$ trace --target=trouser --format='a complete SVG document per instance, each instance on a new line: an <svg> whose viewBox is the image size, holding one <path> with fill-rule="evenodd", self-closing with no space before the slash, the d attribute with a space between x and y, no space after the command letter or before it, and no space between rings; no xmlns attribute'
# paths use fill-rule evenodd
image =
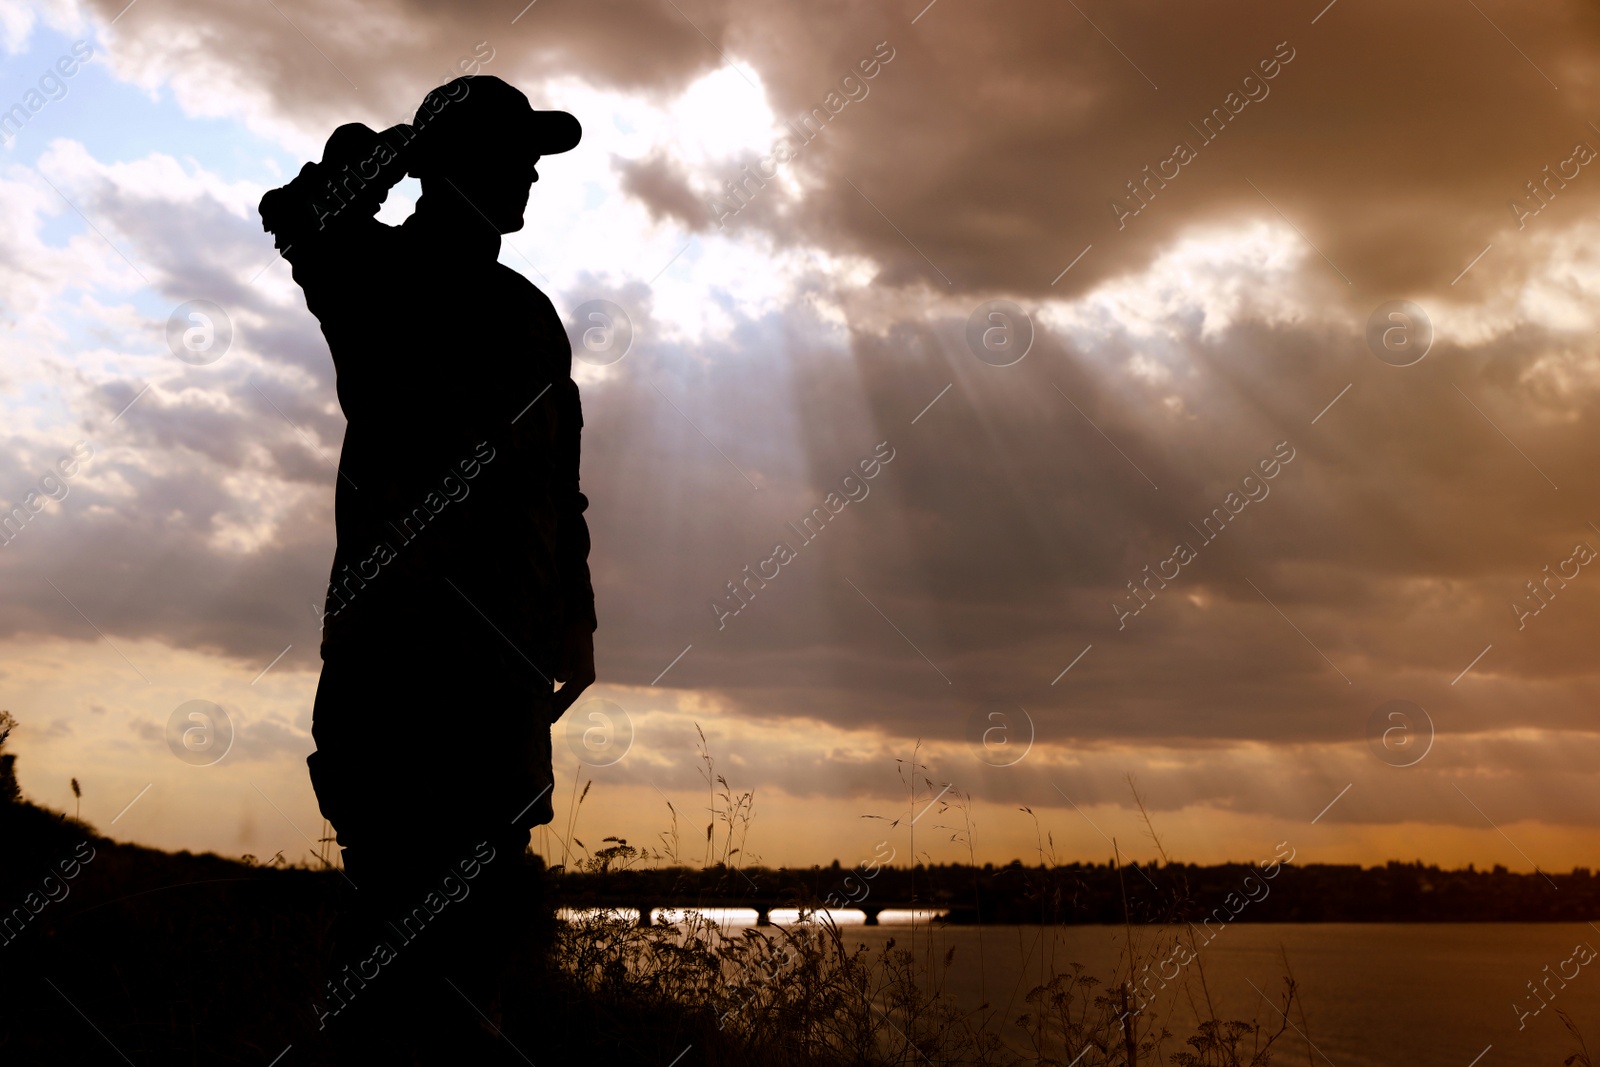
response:
<svg viewBox="0 0 1600 1067"><path fill-rule="evenodd" d="M510 1050L499 1043L498 1028L502 1020L499 984L510 953L526 943L527 928L525 866L526 831L515 831L496 842L484 841L453 858L363 846L345 849L345 873L352 882L330 936L326 996L320 1019L345 1063L413 1063L419 1054L426 1063L483 1063Z"/></svg>
<svg viewBox="0 0 1600 1067"><path fill-rule="evenodd" d="M325 1003L318 1018L347 1062L411 1064L419 1047L428 1062L477 1062L460 1054L475 1044L488 1045L476 1054L485 1062L498 1053L498 984L509 953L526 939L525 853L531 826L550 819L548 694L513 679L497 678L494 685L429 676L418 661L397 657L382 663L347 661L326 663L317 696L312 730L319 749L307 759L320 806L337 833L344 865L343 901L332 931Z"/></svg>
<svg viewBox="0 0 1600 1067"><path fill-rule="evenodd" d="M324 664L315 702L312 733L318 749L307 760L319 806L345 848L402 838L449 841L544 824L553 819L551 730L554 695L549 681L506 672L493 662L475 664L444 649L393 649L332 659Z"/></svg>

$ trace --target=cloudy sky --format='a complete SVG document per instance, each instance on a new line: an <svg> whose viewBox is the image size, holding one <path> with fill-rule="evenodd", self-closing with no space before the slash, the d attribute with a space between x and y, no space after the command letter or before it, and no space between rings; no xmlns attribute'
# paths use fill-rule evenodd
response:
<svg viewBox="0 0 1600 1067"><path fill-rule="evenodd" d="M261 193L286 181L341 122L390 126L469 60L583 121L582 146L543 163L524 230L506 240L501 260L539 285L566 317L592 299L620 306L634 337L623 359L574 362L583 393L600 683L557 731L557 855L567 836L655 841L677 807L690 842L708 817L696 725L733 789L756 792L747 859L790 864L868 859L885 830L866 815L918 817L915 851L936 860L1034 858L1037 825L1066 857L1150 856L1130 776L1174 857L1202 862L1266 857L1285 839L1306 859L1375 864L1391 858L1562 870L1589 862L1598 839L1595 635L1600 613L1597 441L1600 140L1600 13L1570 0L1531 9L1502 0L1058 3L737 4L720 0L250 3L1 3L0 154L0 502L27 513L0 552L0 705L15 713L24 791L70 809L70 777L84 784L83 815L117 837L166 847L303 858L322 826L305 771L342 420L325 342L255 212ZM173 355L168 319L195 299L219 306L232 337L221 358L196 366ZM232 744L216 763L179 759L168 738L190 700L217 706ZM465 708L440 708L433 746L490 744ZM463 307L461 346L432 354L439 375L473 374L472 309ZM420 190L406 180L379 217L398 223ZM794 528L817 507L831 518L809 543ZM918 798L901 780L919 742ZM575 817L570 790L595 782Z"/></svg>

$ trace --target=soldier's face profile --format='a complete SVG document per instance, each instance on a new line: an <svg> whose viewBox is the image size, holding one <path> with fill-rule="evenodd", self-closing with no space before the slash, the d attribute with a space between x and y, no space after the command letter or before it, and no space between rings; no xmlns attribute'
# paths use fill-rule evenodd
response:
<svg viewBox="0 0 1600 1067"><path fill-rule="evenodd" d="M522 228L531 186L538 178L536 167L540 157L530 150L496 147L445 171L443 175L502 234L517 232Z"/></svg>

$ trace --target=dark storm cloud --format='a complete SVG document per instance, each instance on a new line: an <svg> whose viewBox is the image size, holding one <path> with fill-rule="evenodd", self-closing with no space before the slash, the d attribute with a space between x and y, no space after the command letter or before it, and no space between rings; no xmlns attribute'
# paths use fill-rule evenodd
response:
<svg viewBox="0 0 1600 1067"><path fill-rule="evenodd" d="M326 584L331 504L310 503L280 517L272 546L259 552L233 553L217 549L212 536L218 520L253 521L222 487L215 467L173 452L161 455L162 475L144 471L147 458L102 445L62 504L34 518L3 551L9 595L0 613L0 631L8 634L57 634L93 642L103 633L118 638L157 639L175 647L203 649L265 664L289 641L311 647L319 627L310 605ZM129 492L110 495L90 489L86 478L113 475Z"/></svg>
<svg viewBox="0 0 1600 1067"><path fill-rule="evenodd" d="M615 164L623 191L646 204L654 216L674 219L693 228L702 228L710 217L702 200L689 187L683 170L662 152L637 160L616 159Z"/></svg>
<svg viewBox="0 0 1600 1067"><path fill-rule="evenodd" d="M277 114L319 132L358 119L378 128L409 119L427 91L479 63L484 71L527 83L568 73L622 89L654 92L679 88L723 61L699 30L715 40L739 36L712 5L696 5L693 25L667 5L643 6L618 0L543 0L517 18L519 6L485 0L441 6L417 2L324 5L307 3L221 8L195 0L130 13L107 32L122 70L165 78L200 95L206 90L199 80L185 86L186 76L221 82L241 96L270 99ZM93 4L105 23L119 12L116 3Z"/></svg>
<svg viewBox="0 0 1600 1067"><path fill-rule="evenodd" d="M561 75L665 98L733 56L759 72L780 120L842 108L791 166L822 179L803 211L777 220L762 202L731 225L777 228L785 238L871 255L893 283L950 279L958 290L1040 293L1087 244L1096 247L1062 285L1068 293L1142 264L1195 221L1284 213L1365 297L1440 291L1491 240L1502 243L1467 285L1478 288L1517 280L1527 246L1508 201L1539 205L1525 185L1571 158L1574 143L1588 139L1600 14L1578 3L1484 9L1437 0L1402 7L1244 2L1177 8L1145 2L1083 13L1060 4L938 4L911 21L922 4L869 12L838 2L793 9L692 2L674 6L545 0L518 16L505 4L365 4L227 8L183 3L136 11L116 24L114 57L131 69L226 70L240 92L268 97L281 115L318 130L359 115L374 123L392 123L482 39L495 51L485 70L527 83ZM704 228L711 223L669 158L622 163L629 190L665 213ZM1561 198L1528 226L1560 226L1577 218L1600 185L1586 173L1540 188ZM850 104L839 86L884 41L895 54ZM1163 165L1184 144L1195 158ZM122 5L98 4L108 19Z"/></svg>
<svg viewBox="0 0 1600 1067"><path fill-rule="evenodd" d="M1407 377L1364 352L1329 355L1319 331L1240 325L1211 340L1182 337L1175 361L1196 370L1171 388L1138 384L1122 370L1133 346L1115 334L1090 352L1043 337L1022 365L998 370L979 363L962 345L958 320L855 337L850 365L803 334L804 315L792 313L728 351L713 347L704 361L650 347L616 380L590 392L587 483L594 505L602 614L609 631L608 670L615 680L645 685L691 642L664 684L724 691L752 716L803 714L844 725L869 721L902 735L957 738L985 700L1010 700L1037 710L1052 740L1126 736L1360 740L1369 711L1391 696L1452 700L1457 728L1504 727L1502 695L1472 697L1448 683L1489 642L1497 649L1479 671L1519 685L1590 673L1578 649L1599 605L1581 577L1547 609L1548 629L1518 631L1510 602L1585 536L1600 545L1571 506L1598 488L1582 457L1595 446L1585 418L1548 423L1507 403L1476 368L1531 356L1445 350ZM862 501L851 504L809 545L792 528L877 441L897 449ZM720 628L714 602L736 607L725 585L769 557L780 540L798 557ZM1564 691L1518 706L1519 723L1578 728L1586 721L1582 698ZM1125 586L1170 558L1180 542L1197 555L1122 628L1119 614L1139 604ZM768 478L758 494L653 391L676 378L675 402L738 465ZM1529 452L1545 457L1564 488L1558 494L1472 406L1474 401ZM794 438L801 470L761 471L764 451ZM755 420L775 391L794 407L791 426ZM1229 521L1209 544L1195 527L1220 508ZM1258 468L1286 447L1295 456L1268 482ZM1196 418L1165 418L1165 394L1177 394ZM1091 642L1096 649L1057 687L1050 680ZM1314 427L1310 419L1348 383L1352 392ZM955 388L913 426L918 411L952 380ZM658 451L637 448L641 435L672 444ZM1566 401L1573 411L1588 411L1593 393Z"/></svg>
<svg viewBox="0 0 1600 1067"><path fill-rule="evenodd" d="M1392 8L1340 4L1311 24L1323 4L1121 5L1088 10L1095 26L1069 4L937 5L917 22L874 26L897 50L865 101L847 106L794 166L823 177L818 195L777 226L794 240L859 251L884 264L889 283L952 281L956 289L1041 294L1086 245L1095 248L1057 288L1072 292L1145 263L1179 232L1199 221L1285 216L1315 244L1363 298L1439 292L1492 240L1497 253L1469 283L1472 293L1519 280L1528 248L1509 200L1540 206L1526 186L1571 159L1577 141L1600 145L1591 126L1600 19L1587 4L1487 8L1515 45L1470 6L1439 1ZM795 25L758 62L780 117L793 118L817 104L834 71L846 69L872 34L853 38L822 18ZM1573 163L1539 192L1556 201L1527 227L1572 225L1592 202L1600 181ZM763 225L759 200L735 225ZM1182 144L1194 158L1168 164Z"/></svg>
<svg viewBox="0 0 1600 1067"><path fill-rule="evenodd" d="M1194 806L1308 822L1337 796L1341 799L1320 822L1366 824L1439 823L1486 829L1485 812L1503 824L1542 819L1585 828L1600 825L1600 817L1581 799L1598 747L1592 736L1552 745L1552 738L1468 737L1441 738L1413 767L1393 767L1374 759L1364 746L1334 752L1323 746L1281 744L1252 750L1213 745L1153 748L1084 742L1068 753L1036 749L1011 767L986 765L961 746L919 749L922 780L935 782L926 799L950 785L949 804L966 794L990 804L1048 809L1070 804L1131 806L1134 788L1151 813L1173 813ZM712 750L720 758L736 757L735 787L757 786L758 798L772 787L798 799L880 798L865 810L895 814L894 799L883 800L896 758L910 758L911 743L860 749L814 746L798 750L713 735ZM603 786L627 783L682 791L704 786L697 776L697 735L686 722L640 732L635 745L658 759L648 764L632 755L612 767L584 769Z"/></svg>
<svg viewBox="0 0 1600 1067"><path fill-rule="evenodd" d="M162 304L205 298L223 304L234 325L233 348L214 364L186 366L167 348L164 319L142 322L124 337L120 318L102 324L106 348L127 353L116 365L127 377L109 378L68 362L62 377L78 415L77 425L59 427L55 440L13 439L0 457L0 500L15 509L76 440L93 452L66 484L65 496L22 525L0 552L12 595L0 609L0 633L56 634L96 641L100 633L156 640L266 663L289 641L310 647L318 624L310 606L325 586L331 533L331 490L344 424L332 396L333 376L323 341L302 305L285 309L249 280L266 264L258 221L241 217L209 193L190 197L142 193L57 155L55 180L142 269ZM265 540L250 550L238 544Z"/></svg>

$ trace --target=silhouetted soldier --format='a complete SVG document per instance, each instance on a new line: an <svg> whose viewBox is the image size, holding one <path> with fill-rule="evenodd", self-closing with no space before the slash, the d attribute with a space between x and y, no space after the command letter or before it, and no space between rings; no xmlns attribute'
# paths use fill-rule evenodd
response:
<svg viewBox="0 0 1600 1067"><path fill-rule="evenodd" d="M496 983L517 928L513 895L531 827L552 819L550 726L594 678L588 534L578 476L581 412L566 333L548 298L524 277L497 262L502 234L519 231L539 157L575 148L582 130L570 113L534 111L523 94L495 77L455 79L430 93L411 124L376 133L358 123L340 127L328 140L322 161L262 199L261 210L330 346L347 427L336 490L337 550L323 618L323 668L313 715L317 750L308 761L320 807L337 832L356 905L336 925L325 1023L365 1062L387 1062L377 1041L395 1041L388 1055L407 1063L403 1029L452 1012L466 1019L495 1015ZM424 189L413 215L394 228L373 219L391 186L409 172ZM460 1045L485 1038L458 1030L448 1038L458 1062L474 1062Z"/></svg>

